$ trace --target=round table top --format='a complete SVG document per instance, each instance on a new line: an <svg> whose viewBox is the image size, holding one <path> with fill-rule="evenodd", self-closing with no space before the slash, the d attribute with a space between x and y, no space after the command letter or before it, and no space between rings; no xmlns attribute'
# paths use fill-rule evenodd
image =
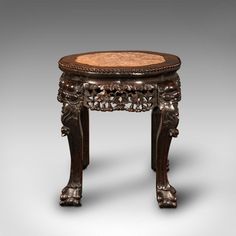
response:
<svg viewBox="0 0 236 236"><path fill-rule="evenodd" d="M91 52L69 55L64 57L60 59L58 63L59 67L62 71L85 75L93 75L97 76L102 75L116 76L129 75L135 76L142 75L142 76L149 75L153 75L178 70L181 64L179 57L171 54L162 53L149 51L98 51L96 52Z"/></svg>

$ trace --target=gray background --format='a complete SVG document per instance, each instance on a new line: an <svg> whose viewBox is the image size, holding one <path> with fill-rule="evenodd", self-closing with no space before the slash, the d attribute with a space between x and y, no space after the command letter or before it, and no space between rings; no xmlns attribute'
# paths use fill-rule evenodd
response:
<svg viewBox="0 0 236 236"><path fill-rule="evenodd" d="M1 1L0 10L0 55L1 77L0 96L1 100L0 197L0 235L7 236L22 235L26 236L37 235L57 236L64 235L181 235L235 235L236 200L235 177L235 117L235 96L236 14L236 1L152 1L148 0L132 1L85 1ZM182 100L180 104L180 134L178 139L173 140L170 155L171 162L169 175L171 183L178 191L178 208L174 210L159 210L155 198L155 173L150 170L150 112L138 114L125 112L102 113L98 112L90 112L91 140L91 164L84 174L83 208L62 208L58 206L59 193L67 182L69 173L69 153L67 140L60 137L60 112L61 106L56 99L59 77L61 73L57 67L57 62L60 57L71 53L112 49L135 49L167 52L179 55L183 63L179 72L182 82Z"/></svg>

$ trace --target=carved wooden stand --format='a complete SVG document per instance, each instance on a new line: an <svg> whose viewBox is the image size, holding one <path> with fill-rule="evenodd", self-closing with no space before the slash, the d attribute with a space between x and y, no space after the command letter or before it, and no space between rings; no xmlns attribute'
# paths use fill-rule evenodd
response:
<svg viewBox="0 0 236 236"><path fill-rule="evenodd" d="M179 119L178 108L178 103L181 97L180 86L180 81L176 72L180 66L180 59L174 55L143 51L148 55L161 55L166 60L163 62L144 66L114 67L95 66L76 62L77 58L82 55L93 55L95 52L91 53L73 55L62 58L59 62L60 69L64 72L60 79L58 97L58 101L63 103L61 120L63 125L61 130L62 136L68 135L71 158L71 169L69 181L67 185L62 191L60 204L63 206L80 206L80 202L82 195L82 171L89 165L89 109L100 111L108 111L125 110L131 112L139 112L152 110L152 151L151 166L153 170L156 170L156 186L157 200L161 208L175 208L177 205L175 189L169 183L167 175L168 167L168 152L172 137L177 137L178 133L177 127ZM119 53L127 53L127 51L120 51ZM128 53L135 53L133 50ZM119 51L113 51L114 54ZM105 52L97 52L98 53L107 53Z"/></svg>

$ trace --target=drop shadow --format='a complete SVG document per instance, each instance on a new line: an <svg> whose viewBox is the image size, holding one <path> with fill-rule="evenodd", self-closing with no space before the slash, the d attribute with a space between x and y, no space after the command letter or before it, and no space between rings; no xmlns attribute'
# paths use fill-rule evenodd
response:
<svg viewBox="0 0 236 236"><path fill-rule="evenodd" d="M132 152L132 149L127 150L127 151L122 149L121 151L112 154L108 156L108 153L104 153L104 155L99 154L98 156L91 156L90 161L90 163L86 170L90 170L94 172L103 170L103 169L115 167L121 165L130 165L131 169L136 162L137 160L137 155L139 159L140 157L140 153L145 153L143 158L147 159L146 160L146 165L151 171L151 153L148 155L142 149L139 150L135 149L135 152ZM196 150L192 151L192 150L185 149L187 150L174 150L176 151L170 153L169 156L169 167L171 172L176 170L188 168L192 166L196 163L198 162L199 158L198 158L200 154L198 154Z"/></svg>
<svg viewBox="0 0 236 236"><path fill-rule="evenodd" d="M169 155L169 163L170 171L174 171L178 169L183 169L188 168L192 166L198 162L200 154L198 154L196 150L192 151L192 150L185 149L187 150L175 150L175 152L171 152Z"/></svg>
<svg viewBox="0 0 236 236"><path fill-rule="evenodd" d="M105 155L93 156L90 159L90 163L86 170L94 172L99 171L106 170L104 169L115 167L115 166L125 164L125 162L122 158L123 155L121 155L121 159L119 156L115 155L111 156L112 155L108 156L107 154L103 154Z"/></svg>
<svg viewBox="0 0 236 236"><path fill-rule="evenodd" d="M149 175L142 175L128 180L126 179L119 182L115 182L111 184L101 185L101 187L97 186L91 190L87 191L83 196L82 204L89 206L93 204L99 204L106 201L109 201L116 198L120 198L124 199L128 197L133 195L137 195L137 194L141 196L143 192L154 187L155 187L155 178L152 173L147 174Z"/></svg>
<svg viewBox="0 0 236 236"><path fill-rule="evenodd" d="M144 149L136 149L138 148L133 149L131 148L127 150L123 149L120 150L115 152L116 153L113 152L112 151L110 155L108 152L97 154L99 155L92 155L90 158L90 163L86 170L87 172L87 169L93 171L91 172L101 171L108 168L111 168L123 165L130 166L130 168L133 168L134 164L137 163L137 159L139 159L139 161L142 154L143 153L145 153L143 158L147 158L150 165L151 161L151 155L148 157L146 157L146 153L142 150Z"/></svg>
<svg viewBox="0 0 236 236"><path fill-rule="evenodd" d="M194 185L196 186L192 185L191 186L187 186L181 187L178 188L177 196L178 200L178 205L180 209L185 209L183 208L189 207L196 201L201 198L204 194L205 190L204 186Z"/></svg>
<svg viewBox="0 0 236 236"><path fill-rule="evenodd" d="M192 185L188 187L187 186L181 187L177 187L177 208L163 208L159 209L162 214L167 214L168 217L175 216L175 214L179 214L179 213L189 209L191 210L196 201L199 201L204 194L205 190L203 187L204 186L194 186L194 189ZM157 204L156 208L159 208Z"/></svg>
<svg viewBox="0 0 236 236"><path fill-rule="evenodd" d="M142 195L142 192L147 191L155 187L155 172L151 170L151 155L143 158L147 158L147 162L146 169L143 174L133 177L129 179L123 179L119 181L115 181L111 183L106 184L102 183L100 187L96 185L94 188L90 188L87 192L85 187L83 193L82 204L88 207L94 204L99 204L113 199L118 197L121 198L125 198L134 195ZM146 153L141 150L135 150L135 152L131 152L133 155L128 155L126 151L122 149L119 153L115 153L115 154L111 156L107 156L107 154L97 156L93 156L90 160L90 165L86 168L89 170L86 170L87 174L93 174L97 172L101 172L107 168L111 168L123 165L131 169L135 167L134 162L135 164L136 155L134 154L141 153ZM175 150L170 156L170 172L174 174L185 169L190 167L196 163L198 157L198 153L194 150L187 149L185 150ZM203 195L205 191L204 186L197 183L197 185L191 184L189 187L189 184L185 185L184 186L184 182L182 186L174 186L177 187L178 209L183 209L187 207L192 205L190 204L198 199Z"/></svg>
<svg viewBox="0 0 236 236"><path fill-rule="evenodd" d="M169 172L171 172L173 180L175 175L179 173L181 173L182 174L185 169L193 168L196 165L200 166L199 165L200 161L201 161L199 157L203 154L198 150L185 149L183 150L176 150L172 153L170 153L169 158L170 163L169 164ZM200 199L205 193L206 189L204 185L198 182L194 181L189 184L189 180L188 183L184 183L180 186L175 186L177 189L177 193L178 209L184 209L189 206L190 206L196 201ZM186 179L188 179L192 177L186 176Z"/></svg>

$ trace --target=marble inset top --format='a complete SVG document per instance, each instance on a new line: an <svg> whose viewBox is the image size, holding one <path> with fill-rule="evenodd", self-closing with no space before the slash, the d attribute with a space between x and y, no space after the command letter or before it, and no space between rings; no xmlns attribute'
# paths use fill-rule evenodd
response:
<svg viewBox="0 0 236 236"><path fill-rule="evenodd" d="M79 53L65 56L61 58L58 62L59 68L64 72L72 73L78 75L87 77L100 78L106 77L113 78L123 77L128 78L146 77L155 76L164 73L172 72L176 72L180 68L181 62L178 56L170 54L158 52L148 51L120 50L115 51L96 51L83 53Z"/></svg>
<svg viewBox="0 0 236 236"><path fill-rule="evenodd" d="M92 66L101 67L135 67L151 65L155 64L159 64L165 62L165 58L163 56L156 54L141 52L132 52L128 51L130 52L98 52L80 55L75 58L75 62Z"/></svg>

